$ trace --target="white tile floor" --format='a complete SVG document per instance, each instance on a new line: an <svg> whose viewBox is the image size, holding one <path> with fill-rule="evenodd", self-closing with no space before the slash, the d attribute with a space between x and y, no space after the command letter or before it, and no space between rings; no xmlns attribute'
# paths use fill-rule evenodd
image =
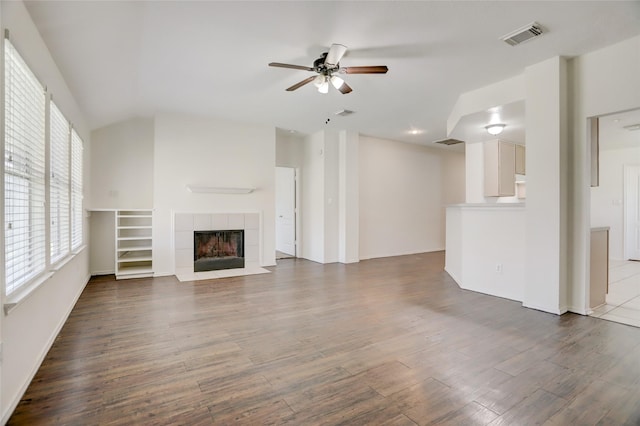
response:
<svg viewBox="0 0 640 426"><path fill-rule="evenodd" d="M591 316L593 316L612 321L640 327L640 261L619 261L611 260L609 266L609 291L606 297L606 303L595 309Z"/></svg>

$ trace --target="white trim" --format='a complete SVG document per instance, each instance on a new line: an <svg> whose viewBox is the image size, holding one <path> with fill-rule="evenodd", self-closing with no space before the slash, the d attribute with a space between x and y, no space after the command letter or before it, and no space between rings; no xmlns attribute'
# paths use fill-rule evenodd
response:
<svg viewBox="0 0 640 426"><path fill-rule="evenodd" d="M34 293L41 285L52 277L66 265L74 259L88 246L82 245L73 253L63 259L47 272L40 275L28 284L21 286L20 289L5 297L5 301L3 305L4 314L7 315L14 309L28 299L30 295Z"/></svg>
<svg viewBox="0 0 640 426"><path fill-rule="evenodd" d="M192 193L205 193L228 194L248 194L253 192L256 188L248 188L226 187L212 187L206 186L186 185L187 190Z"/></svg>

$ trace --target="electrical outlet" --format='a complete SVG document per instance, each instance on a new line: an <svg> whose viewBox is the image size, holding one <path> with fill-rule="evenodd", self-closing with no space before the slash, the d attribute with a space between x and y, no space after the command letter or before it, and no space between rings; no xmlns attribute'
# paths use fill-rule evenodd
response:
<svg viewBox="0 0 640 426"><path fill-rule="evenodd" d="M496 273L500 273L501 274L503 269L503 265L501 263L497 263L495 267L495 271Z"/></svg>

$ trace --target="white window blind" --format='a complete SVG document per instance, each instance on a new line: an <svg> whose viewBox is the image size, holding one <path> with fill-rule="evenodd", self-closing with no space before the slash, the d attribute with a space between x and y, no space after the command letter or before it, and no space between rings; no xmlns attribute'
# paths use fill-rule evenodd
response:
<svg viewBox="0 0 640 426"><path fill-rule="evenodd" d="M45 181L45 91L9 40L5 40L5 174L4 178L5 238L5 254L6 294L10 294L44 271L46 262Z"/></svg>
<svg viewBox="0 0 640 426"><path fill-rule="evenodd" d="M71 245L72 249L78 248L83 243L83 211L82 206L83 188L82 184L83 180L83 143L76 131L72 128L71 145Z"/></svg>
<svg viewBox="0 0 640 426"><path fill-rule="evenodd" d="M51 100L50 105L50 207L50 250L51 263L55 263L69 253L70 243L70 183L69 179L70 135L70 125L56 105Z"/></svg>

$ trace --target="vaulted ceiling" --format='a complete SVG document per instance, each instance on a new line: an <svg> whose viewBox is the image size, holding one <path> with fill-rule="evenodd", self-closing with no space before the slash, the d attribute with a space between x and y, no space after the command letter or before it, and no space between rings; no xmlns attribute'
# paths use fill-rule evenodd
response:
<svg viewBox="0 0 640 426"><path fill-rule="evenodd" d="M640 34L640 1L515 1L351 2L347 1L289 2L259 1L26 1L27 8L93 129L136 116L150 116L159 111L175 111L268 125L310 134L328 127L355 130L368 135L417 143L429 143L446 137L446 119L460 94L522 73L525 67L557 55L576 56ZM341 66L388 65L387 75L344 75L354 92L344 95L333 89L323 96L310 84L290 93L284 89L312 74L306 71L267 67L268 62L282 62L309 66L334 42L349 47ZM512 48L498 38L533 21L540 23L546 31L541 37ZM345 118L333 115L344 108L356 113Z"/></svg>

